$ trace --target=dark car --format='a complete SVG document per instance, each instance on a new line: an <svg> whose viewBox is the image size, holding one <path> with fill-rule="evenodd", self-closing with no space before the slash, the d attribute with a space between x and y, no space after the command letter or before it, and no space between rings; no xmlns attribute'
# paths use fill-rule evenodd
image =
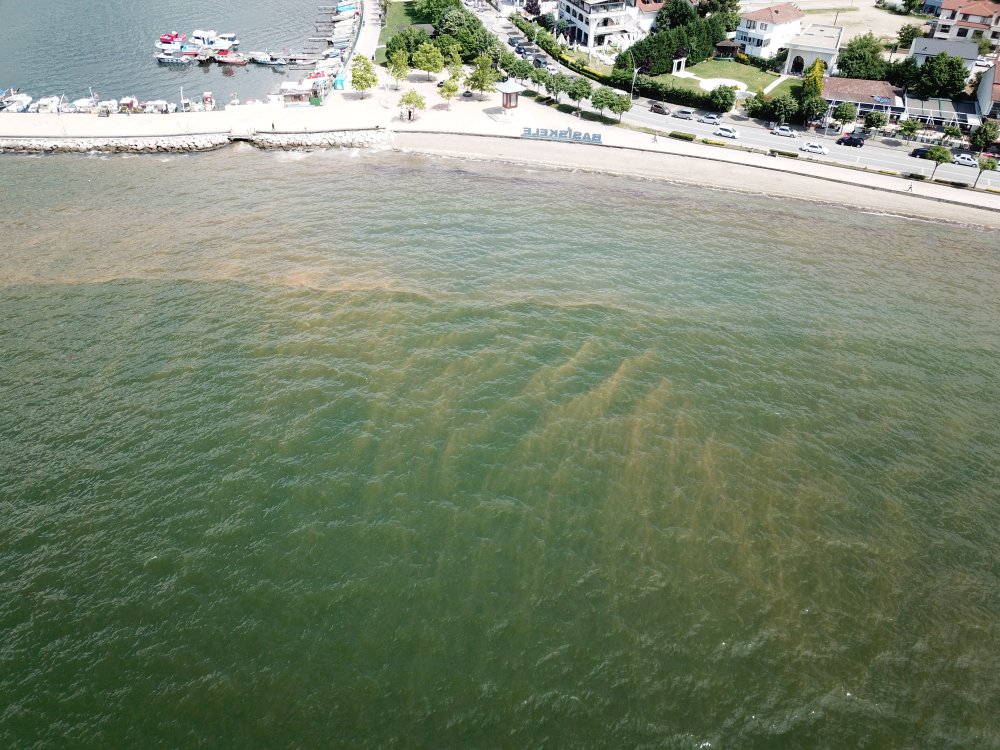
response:
<svg viewBox="0 0 1000 750"><path fill-rule="evenodd" d="M836 144L854 147L863 147L865 142L862 138L855 136L844 136L836 140Z"/></svg>
<svg viewBox="0 0 1000 750"><path fill-rule="evenodd" d="M926 159L928 156L930 149L925 147L913 149L910 153L911 157Z"/></svg>
<svg viewBox="0 0 1000 750"><path fill-rule="evenodd" d="M650 107L650 111L657 114L664 115L670 115L670 110L666 106L660 103L653 103Z"/></svg>

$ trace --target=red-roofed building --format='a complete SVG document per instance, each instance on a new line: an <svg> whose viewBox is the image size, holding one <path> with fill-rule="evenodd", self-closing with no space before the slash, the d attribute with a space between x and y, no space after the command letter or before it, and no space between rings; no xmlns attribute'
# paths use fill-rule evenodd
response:
<svg viewBox="0 0 1000 750"><path fill-rule="evenodd" d="M938 39L972 41L982 38L989 40L996 47L1000 42L1000 2L992 2L988 0L942 0L939 16L932 21L932 37Z"/></svg>
<svg viewBox="0 0 1000 750"><path fill-rule="evenodd" d="M801 32L804 15L794 3L783 3L754 11L741 13L739 26L736 32L735 41L741 44L746 54L764 58L771 58L780 50L784 48L789 40Z"/></svg>

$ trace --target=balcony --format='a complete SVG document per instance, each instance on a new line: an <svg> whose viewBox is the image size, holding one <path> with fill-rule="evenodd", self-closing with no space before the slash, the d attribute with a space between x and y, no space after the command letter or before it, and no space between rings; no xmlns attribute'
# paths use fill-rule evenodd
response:
<svg viewBox="0 0 1000 750"><path fill-rule="evenodd" d="M573 6L587 15L591 15L626 11L626 7L625 3L618 0L608 0L604 2L585 2L582 0L562 0L567 4Z"/></svg>

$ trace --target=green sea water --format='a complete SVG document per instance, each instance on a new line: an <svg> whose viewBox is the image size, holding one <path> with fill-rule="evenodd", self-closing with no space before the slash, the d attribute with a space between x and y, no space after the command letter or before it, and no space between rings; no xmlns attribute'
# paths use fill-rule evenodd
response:
<svg viewBox="0 0 1000 750"><path fill-rule="evenodd" d="M189 158L3 158L0 267L0 745L5 747L738 748L1000 748L1000 373L1000 260L996 233L803 203L615 178L380 153L268 154L232 149Z"/></svg>

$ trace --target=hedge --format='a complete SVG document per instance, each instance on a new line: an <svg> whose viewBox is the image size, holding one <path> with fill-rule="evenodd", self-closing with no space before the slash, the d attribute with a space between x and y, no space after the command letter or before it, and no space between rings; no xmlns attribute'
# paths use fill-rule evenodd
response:
<svg viewBox="0 0 1000 750"><path fill-rule="evenodd" d="M688 141L694 141L696 137L694 134L684 132L676 131L672 131L667 135L672 138Z"/></svg>

